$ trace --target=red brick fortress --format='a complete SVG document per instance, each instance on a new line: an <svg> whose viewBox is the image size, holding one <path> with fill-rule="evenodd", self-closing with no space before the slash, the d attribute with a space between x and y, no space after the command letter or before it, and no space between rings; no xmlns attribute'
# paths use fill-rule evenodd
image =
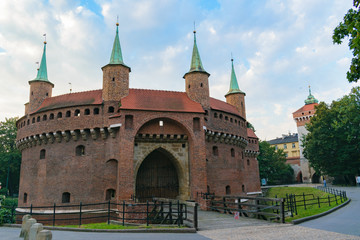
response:
<svg viewBox="0 0 360 240"><path fill-rule="evenodd" d="M184 75L186 92L140 89L129 89L130 68L124 64L117 30L110 62L102 68L103 74L103 89L52 96L53 83L47 79L46 58L46 42L40 67L36 78L30 82L30 102L25 104L25 115L18 120L17 146L22 151L22 159L19 196L19 206L62 204L71 203L77 204L113 200L118 202L135 198L141 201L157 197L199 201L200 193L210 192L219 195L243 195L260 190L259 172L256 157L258 153L258 139L253 131L247 127L245 104L245 93L239 89L233 66L229 91L226 95L226 102L209 97L209 74L203 69L194 34L194 46L190 70Z"/></svg>

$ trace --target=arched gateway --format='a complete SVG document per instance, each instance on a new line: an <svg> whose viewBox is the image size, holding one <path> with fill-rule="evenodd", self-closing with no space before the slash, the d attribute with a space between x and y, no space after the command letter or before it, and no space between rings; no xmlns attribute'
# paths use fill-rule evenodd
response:
<svg viewBox="0 0 360 240"><path fill-rule="evenodd" d="M179 194L179 182L177 173L175 165L173 163L171 158L173 158L170 153L163 149L159 148L150 153L145 159L140 166L137 174L136 181L136 196L139 201L143 201L150 200L154 197L172 198L173 199L177 198Z"/></svg>

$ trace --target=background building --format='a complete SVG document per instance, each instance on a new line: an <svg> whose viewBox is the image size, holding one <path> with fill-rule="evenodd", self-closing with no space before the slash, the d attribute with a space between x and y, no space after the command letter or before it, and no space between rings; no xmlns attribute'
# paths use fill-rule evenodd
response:
<svg viewBox="0 0 360 240"><path fill-rule="evenodd" d="M310 167L309 162L303 155L302 139L308 132L305 127L306 124L310 122L311 117L313 117L315 113L315 108L318 104L318 100L311 94L311 90L309 86L309 95L305 101L305 105L293 113L293 118L297 125L298 135L300 150L300 164L303 181L305 183L320 183L320 174L316 173L314 169Z"/></svg>
<svg viewBox="0 0 360 240"><path fill-rule="evenodd" d="M283 134L281 138L278 138L267 141L270 145L274 147L276 150L281 149L284 151L286 158L286 163L291 165L290 166L294 169L294 177L297 182L302 182L302 176L300 164L300 152L298 138L298 134L296 133L292 134L291 133L287 134Z"/></svg>

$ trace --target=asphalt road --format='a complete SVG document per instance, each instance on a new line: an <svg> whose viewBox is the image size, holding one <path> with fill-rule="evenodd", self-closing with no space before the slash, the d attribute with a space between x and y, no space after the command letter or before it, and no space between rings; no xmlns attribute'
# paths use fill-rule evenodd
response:
<svg viewBox="0 0 360 240"><path fill-rule="evenodd" d="M302 223L301 226L315 229L319 229L334 232L352 235L360 236L360 187L333 187L333 188L346 191L349 198L351 198L351 202L344 207L330 214L323 217Z"/></svg>

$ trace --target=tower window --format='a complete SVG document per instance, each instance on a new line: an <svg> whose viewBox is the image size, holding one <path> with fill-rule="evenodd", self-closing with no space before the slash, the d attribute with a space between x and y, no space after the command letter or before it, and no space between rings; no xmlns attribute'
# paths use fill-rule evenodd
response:
<svg viewBox="0 0 360 240"><path fill-rule="evenodd" d="M62 195L62 203L70 203L70 193L68 192L64 192Z"/></svg>
<svg viewBox="0 0 360 240"><path fill-rule="evenodd" d="M162 120L159 121L159 126L162 127L163 127L164 124Z"/></svg>
<svg viewBox="0 0 360 240"><path fill-rule="evenodd" d="M46 155L46 150L44 149L43 148L40 152L40 159L45 159Z"/></svg>
<svg viewBox="0 0 360 240"><path fill-rule="evenodd" d="M190 88L190 83L188 86L189 90Z"/></svg>
<svg viewBox="0 0 360 240"><path fill-rule="evenodd" d="M85 154L85 147L82 145L80 145L76 147L76 156L84 156Z"/></svg>
<svg viewBox="0 0 360 240"><path fill-rule="evenodd" d="M200 87L203 87L203 83L202 84L201 82Z"/></svg>
<svg viewBox="0 0 360 240"><path fill-rule="evenodd" d="M217 146L213 146L213 154L214 156L218 156L219 152L218 154L218 147Z"/></svg>
<svg viewBox="0 0 360 240"><path fill-rule="evenodd" d="M23 198L23 203L27 203L28 194L26 193L24 193Z"/></svg>
<svg viewBox="0 0 360 240"><path fill-rule="evenodd" d="M71 117L71 111L67 111L65 116L67 117Z"/></svg>
<svg viewBox="0 0 360 240"><path fill-rule="evenodd" d="M250 161L251 160L247 159L247 165L250 166Z"/></svg>
<svg viewBox="0 0 360 240"><path fill-rule="evenodd" d="M242 185L242 192L245 192L245 187L246 186Z"/></svg>
<svg viewBox="0 0 360 240"><path fill-rule="evenodd" d="M50 94L46 93L46 97L47 96Z"/></svg>
<svg viewBox="0 0 360 240"><path fill-rule="evenodd" d="M231 150L231 157L235 157L235 151L232 147Z"/></svg>
<svg viewBox="0 0 360 240"><path fill-rule="evenodd" d="M32 90L31 95L33 95L33 91Z"/></svg>
<svg viewBox="0 0 360 240"><path fill-rule="evenodd" d="M225 116L225 120L228 121L228 116Z"/></svg>
<svg viewBox="0 0 360 240"><path fill-rule="evenodd" d="M27 120L27 125L31 124L30 123L30 119Z"/></svg>
<svg viewBox="0 0 360 240"><path fill-rule="evenodd" d="M99 113L99 108L94 108L94 115L98 115Z"/></svg>
<svg viewBox="0 0 360 240"><path fill-rule="evenodd" d="M114 113L114 107L112 106L111 105L108 109L108 113Z"/></svg>
<svg viewBox="0 0 360 240"><path fill-rule="evenodd" d="M90 115L90 109L85 109L84 114L85 115Z"/></svg>
<svg viewBox="0 0 360 240"><path fill-rule="evenodd" d="M115 77L113 77L112 79L113 83L115 81Z"/></svg>
<svg viewBox="0 0 360 240"><path fill-rule="evenodd" d="M113 189L107 189L106 191L106 195L105 200L107 201L111 200L115 198L115 190Z"/></svg>
<svg viewBox="0 0 360 240"><path fill-rule="evenodd" d="M233 118L230 118L230 122L232 123L233 122Z"/></svg>
<svg viewBox="0 0 360 240"><path fill-rule="evenodd" d="M231 193L231 189L229 185L227 185L226 188L226 195L230 195Z"/></svg>
<svg viewBox="0 0 360 240"><path fill-rule="evenodd" d="M32 122L33 123L35 123L35 117L33 117Z"/></svg>
<svg viewBox="0 0 360 240"><path fill-rule="evenodd" d="M76 109L74 115L75 116L80 116L80 110L78 109Z"/></svg>
<svg viewBox="0 0 360 240"><path fill-rule="evenodd" d="M62 118L62 112L58 112L57 116L58 120L60 118Z"/></svg>
<svg viewBox="0 0 360 240"><path fill-rule="evenodd" d="M205 110L205 114L207 117L208 114L208 110Z"/></svg>
<svg viewBox="0 0 360 240"><path fill-rule="evenodd" d="M221 115L220 113L219 118L222 119L223 117L222 113Z"/></svg>
<svg viewBox="0 0 360 240"><path fill-rule="evenodd" d="M40 116L37 117L37 122L40 122Z"/></svg>
<svg viewBox="0 0 360 240"><path fill-rule="evenodd" d="M43 121L46 121L47 119L47 115L43 115Z"/></svg>
<svg viewBox="0 0 360 240"><path fill-rule="evenodd" d="M214 118L218 118L218 114L216 113L214 113Z"/></svg>
<svg viewBox="0 0 360 240"><path fill-rule="evenodd" d="M49 117L50 120L54 119L54 114L52 112Z"/></svg>

